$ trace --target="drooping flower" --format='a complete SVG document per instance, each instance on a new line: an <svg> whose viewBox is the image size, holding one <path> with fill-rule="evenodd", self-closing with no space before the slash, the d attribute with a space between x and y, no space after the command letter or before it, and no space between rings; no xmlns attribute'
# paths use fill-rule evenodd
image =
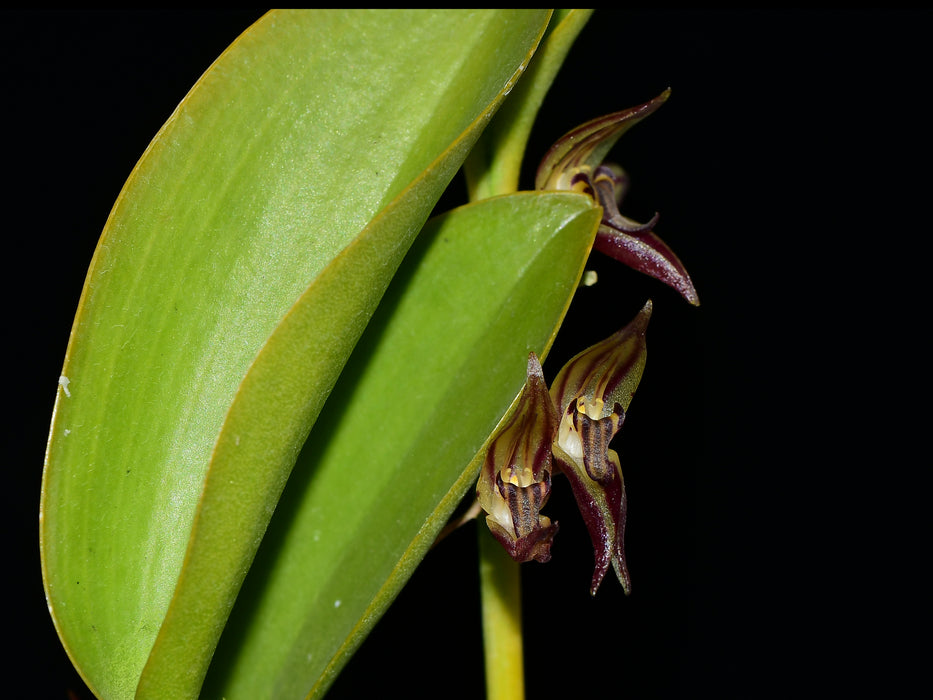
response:
<svg viewBox="0 0 933 700"><path fill-rule="evenodd" d="M650 299L635 318L618 332L575 356L561 369L548 391L537 355L529 354L526 382L515 409L490 441L477 486L477 500L484 511L489 529L514 560L547 562L558 524L540 513L550 494L553 473L566 475L594 546L595 567L590 590L594 596L610 566L614 568L626 594L631 586L624 553L626 498L619 456L608 446L621 427L644 368L646 356L645 333L653 309Z"/></svg>
<svg viewBox="0 0 933 700"><path fill-rule="evenodd" d="M628 188L628 178L620 167L602 162L618 139L631 127L658 109L669 98L670 90L666 90L661 95L641 105L594 119L568 132L551 147L539 166L536 177L536 190L571 190L589 195L603 210L603 215L593 248L673 287L691 304L698 305L699 299L693 284L684 266L673 252L654 232L659 217L656 213L648 223L641 224L622 215L619 207Z"/></svg>
<svg viewBox="0 0 933 700"><path fill-rule="evenodd" d="M594 596L611 564L626 593L630 592L631 583L625 560L624 545L626 502L624 482L617 453L607 447L620 428L643 371L646 357L645 333L652 309L650 300L632 322L610 337L575 356L560 371L551 386L550 395L557 407L560 421L557 438L553 445L554 466L567 476L593 542L596 561L590 592Z"/></svg>
<svg viewBox="0 0 933 700"><path fill-rule="evenodd" d="M478 501L487 514L486 520L491 532L514 559L520 562L535 560L546 563L550 558L550 546L559 525L540 513L550 494L552 469L552 444L557 432L557 416L549 395L539 360L533 352L529 354L526 382L517 406L509 419L490 442L477 486Z"/></svg>

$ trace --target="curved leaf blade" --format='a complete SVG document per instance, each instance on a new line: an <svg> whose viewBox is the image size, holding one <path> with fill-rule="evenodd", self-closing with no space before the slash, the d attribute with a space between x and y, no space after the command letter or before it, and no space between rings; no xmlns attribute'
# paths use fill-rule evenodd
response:
<svg viewBox="0 0 933 700"><path fill-rule="evenodd" d="M320 696L402 587L463 495L475 482L479 463L472 460L523 384L528 351L546 352L578 283L601 213L585 196L550 193L523 193L470 204L430 222L412 249L347 366L306 443L235 608L207 680L207 695L230 698Z"/></svg>
<svg viewBox="0 0 933 700"><path fill-rule="evenodd" d="M66 356L47 454L42 507L43 572L50 609L67 650L91 688L102 697L133 696L144 664L155 695L168 683L173 697L195 696L221 627L292 463L326 393L414 235L541 34L548 13L488 11L452 12L314 12L271 12L234 43L207 72L161 130L132 173L111 214L90 269ZM230 512L208 510L225 499L201 500L210 465L224 445L231 406L248 401L255 386L244 380L294 304L327 274L338 283L317 288L341 291L330 310L342 325L341 342L302 360L316 389L302 397L299 419L266 431L276 465L265 464L262 493L248 491L234 522L247 524L248 537L208 554L210 581L186 582L212 592L190 619L163 629L183 566L197 565L202 552L188 552L194 520L230 530ZM167 650L186 654L180 669L159 664L173 657ZM242 483L217 489L238 498ZM164 646L149 658L157 633Z"/></svg>
<svg viewBox="0 0 933 700"><path fill-rule="evenodd" d="M567 9L554 11L546 36L533 57L525 75L479 140L464 166L471 201L516 191L519 187L519 178L527 142L539 110L547 93L576 38L592 14L593 9Z"/></svg>

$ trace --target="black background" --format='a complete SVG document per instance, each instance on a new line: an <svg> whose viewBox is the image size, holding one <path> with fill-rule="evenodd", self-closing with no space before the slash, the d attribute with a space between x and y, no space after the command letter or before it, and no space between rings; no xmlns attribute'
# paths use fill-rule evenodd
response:
<svg viewBox="0 0 933 700"><path fill-rule="evenodd" d="M634 178L624 213L644 221L659 210L658 232L681 257L697 286L703 306L693 309L662 285L607 260L592 260L600 283L579 293L545 369L549 379L570 355L624 325L649 297L655 301L646 374L615 447L621 455L630 501L627 547L634 584L628 599L610 576L594 599L587 594L593 554L569 494L556 487L548 512L562 524L550 564L524 566L528 697L750 698L839 693L843 686L867 692L876 679L894 696L912 662L908 652L893 654L905 619L889 610L899 596L881 595L879 585L894 578L891 543L878 530L881 521L901 518L916 477L904 470L904 443L883 423L898 401L891 389L920 337L924 246L931 228L918 214L926 199L930 11L597 11L576 44L541 113L529 147L528 189L537 160L556 137L585 120L645 101L671 86L670 102L620 140L612 155ZM14 386L7 442L12 448L5 526L13 564L5 571L15 660L9 668L39 698L89 697L57 640L45 605L38 560L38 500L45 438L72 317L97 238L124 180L158 128L213 59L262 12L5 12L4 21L7 252L5 364ZM433 551L332 689L331 698L386 696L473 698L483 696L474 526L467 526ZM922 377L913 374L902 390L916 396ZM444 205L462 201L459 179Z"/></svg>

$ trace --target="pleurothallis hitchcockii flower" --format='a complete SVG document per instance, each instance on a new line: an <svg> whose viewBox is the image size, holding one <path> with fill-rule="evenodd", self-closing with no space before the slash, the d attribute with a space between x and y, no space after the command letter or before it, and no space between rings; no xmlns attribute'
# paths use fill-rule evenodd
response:
<svg viewBox="0 0 933 700"><path fill-rule="evenodd" d="M642 375L646 359L645 334L653 305L649 300L636 317L618 332L575 356L561 369L550 388L550 396L557 409L559 422L558 433L552 447L555 470L567 476L594 546L595 566L590 593L595 595L609 567L613 567L626 593L630 592L631 582L625 559L624 540L626 513L626 495L619 457L608 445L623 424L628 408Z"/></svg>
<svg viewBox="0 0 933 700"><path fill-rule="evenodd" d="M487 515L486 522L492 534L516 561L523 562L533 560L546 563L550 558L550 548L558 526L540 512L550 496L552 469L552 445L557 433L558 419L545 382L540 362L534 353L530 353L527 365L526 381L515 409L490 441L477 485L477 499Z"/></svg>
<svg viewBox="0 0 933 700"><path fill-rule="evenodd" d="M629 187L629 177L619 166L603 161L611 149L626 131L659 108L670 97L670 90L665 90L661 95L641 105L594 119L566 133L549 149L538 168L535 185L538 190L571 190L589 195L604 211L593 247L630 267L661 281L675 289L691 304L699 306L699 299L692 281L683 264L670 248L654 231L659 218L657 212L648 223L642 224L622 215L619 208Z"/></svg>

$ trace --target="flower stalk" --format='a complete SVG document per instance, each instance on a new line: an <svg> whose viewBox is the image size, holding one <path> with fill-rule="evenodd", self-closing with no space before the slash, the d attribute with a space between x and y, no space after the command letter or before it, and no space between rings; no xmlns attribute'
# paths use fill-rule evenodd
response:
<svg viewBox="0 0 933 700"><path fill-rule="evenodd" d="M521 578L519 565L499 543L486 528L478 528L478 542L480 558L479 572L480 576L481 608L487 700L522 700L524 693Z"/></svg>

